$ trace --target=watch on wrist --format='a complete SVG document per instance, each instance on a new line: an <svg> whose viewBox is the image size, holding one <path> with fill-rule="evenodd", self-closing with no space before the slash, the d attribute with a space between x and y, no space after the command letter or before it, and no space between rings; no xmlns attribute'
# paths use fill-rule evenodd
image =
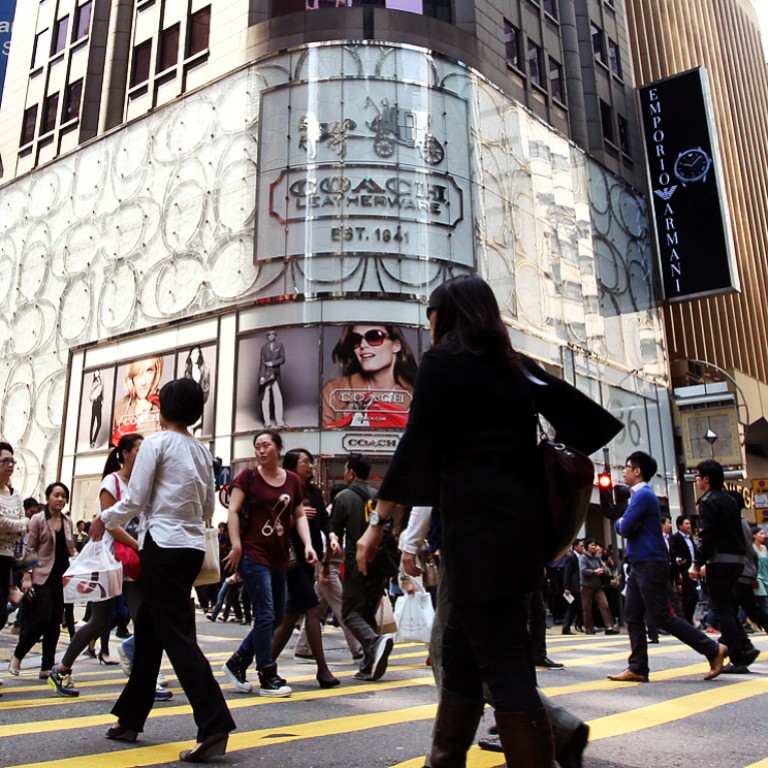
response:
<svg viewBox="0 0 768 768"><path fill-rule="evenodd" d="M381 517L377 511L373 510L369 515L368 521L370 526L380 527L384 525L387 521L387 519Z"/></svg>

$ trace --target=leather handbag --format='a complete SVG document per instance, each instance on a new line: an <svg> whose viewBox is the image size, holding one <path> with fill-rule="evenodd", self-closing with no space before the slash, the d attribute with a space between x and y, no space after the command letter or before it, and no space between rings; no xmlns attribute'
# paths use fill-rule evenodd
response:
<svg viewBox="0 0 768 768"><path fill-rule="evenodd" d="M594 480L594 465L586 455L575 449L553 440L544 434L538 445L538 451L546 481L547 495L548 521L545 554L547 563L557 559L568 550L585 521L591 497Z"/></svg>

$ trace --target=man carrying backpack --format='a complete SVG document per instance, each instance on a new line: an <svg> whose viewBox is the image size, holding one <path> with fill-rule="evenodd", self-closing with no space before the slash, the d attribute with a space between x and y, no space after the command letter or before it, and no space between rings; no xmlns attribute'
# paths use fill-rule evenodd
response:
<svg viewBox="0 0 768 768"><path fill-rule="evenodd" d="M393 646L392 637L378 634L376 613L389 579L397 572L397 547L391 532L385 528L384 541L366 576L359 572L356 562L356 544L369 524L390 526L392 521L379 521L374 509L376 493L367 483L371 467L370 463L361 453L350 453L345 464L344 478L347 488L339 493L334 500L331 516L331 536L344 543L345 558L342 603L342 621L363 647L364 655L354 679L369 681L379 680L386 671L388 658Z"/></svg>

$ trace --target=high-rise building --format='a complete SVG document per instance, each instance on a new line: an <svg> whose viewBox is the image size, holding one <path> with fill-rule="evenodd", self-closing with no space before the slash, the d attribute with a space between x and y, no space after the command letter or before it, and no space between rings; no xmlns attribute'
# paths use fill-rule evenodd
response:
<svg viewBox="0 0 768 768"><path fill-rule="evenodd" d="M288 448L302 445L324 457L324 479L333 480L347 450L364 450L385 465L407 418L415 361L428 343L423 307L433 286L452 275L478 271L494 287L515 345L600 400L628 425L608 449L616 466L636 447L652 450L662 468L659 489L678 505L666 362L642 182L642 159L623 6L618 0L479 2L463 0L389 0L371 3L306 0L175 2L171 0L43 0L14 33L4 104L0 112L2 276L0 394L3 437L16 445L25 488L38 489L57 474L74 482L73 509L78 518L96 502L93 487L109 444L126 431L157 429L155 391L169 377L189 374L204 384L207 411L194 433L209 441L226 466L249 460L253 430L268 422L282 426ZM459 403L446 420L472 418L472 403Z"/></svg>
<svg viewBox="0 0 768 768"><path fill-rule="evenodd" d="M626 0L636 82L639 86L702 66L708 75L727 206L730 213L741 292L668 304L663 308L673 382L684 414L691 403L698 408L702 428L720 424L711 430L721 441L732 438L722 408L732 402L741 426L735 438L744 441L749 476L744 488L750 501L753 481L768 477L768 335L768 225L768 76L756 13L749 0ZM707 419L706 402L721 415ZM713 449L702 443L701 457L720 445L715 440Z"/></svg>

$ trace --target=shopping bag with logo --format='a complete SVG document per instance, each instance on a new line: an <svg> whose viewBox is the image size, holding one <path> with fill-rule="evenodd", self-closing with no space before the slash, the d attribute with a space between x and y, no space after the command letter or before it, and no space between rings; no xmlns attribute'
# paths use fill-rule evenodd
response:
<svg viewBox="0 0 768 768"><path fill-rule="evenodd" d="M429 593L422 589L418 589L412 593L407 593L397 599L394 610L394 616L397 627L396 642L429 642L435 613Z"/></svg>
<svg viewBox="0 0 768 768"><path fill-rule="evenodd" d="M70 565L63 575L64 603L99 602L122 594L123 573L122 566L112 554L108 546L101 541L90 540L83 548L79 555L71 561Z"/></svg>

